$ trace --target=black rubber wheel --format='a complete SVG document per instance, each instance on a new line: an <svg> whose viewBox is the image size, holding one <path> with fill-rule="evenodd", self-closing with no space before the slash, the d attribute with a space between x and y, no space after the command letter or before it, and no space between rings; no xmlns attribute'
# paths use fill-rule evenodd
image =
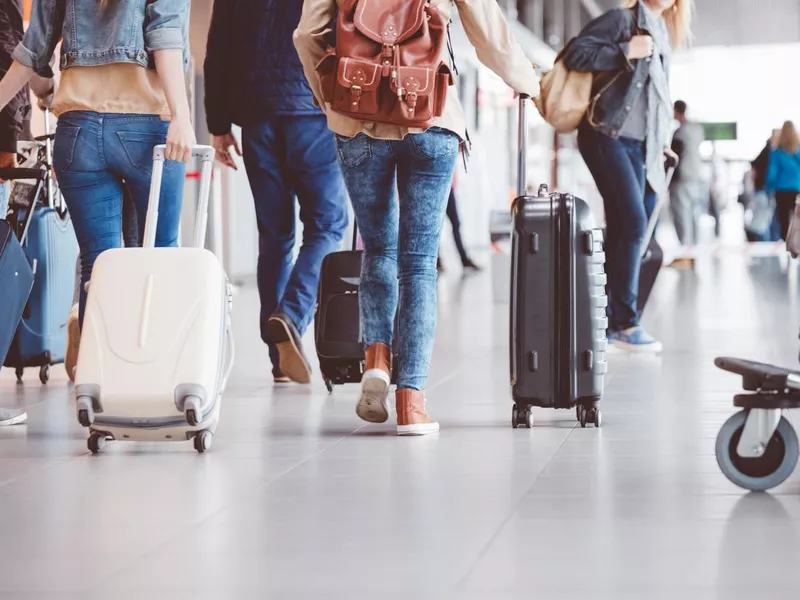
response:
<svg viewBox="0 0 800 600"><path fill-rule="evenodd" d="M42 384L47 384L49 380L50 376L50 365L45 365L40 367L39 374L39 378Z"/></svg>
<svg viewBox="0 0 800 600"><path fill-rule="evenodd" d="M89 427L93 424L93 420L90 415L88 410L84 409L78 410L78 420L80 424L84 427Z"/></svg>
<svg viewBox="0 0 800 600"><path fill-rule="evenodd" d="M584 406L581 406L581 411L579 419L580 424L582 428L585 428L587 424L588 413L588 409Z"/></svg>
<svg viewBox="0 0 800 600"><path fill-rule="evenodd" d="M576 408L576 420L580 422L582 406L581 404L577 404L575 408Z"/></svg>
<svg viewBox="0 0 800 600"><path fill-rule="evenodd" d="M213 435L208 431L204 431L199 432L194 438L194 447L197 452L202 454L203 453L210 449Z"/></svg>
<svg viewBox="0 0 800 600"><path fill-rule="evenodd" d="M87 441L87 447L93 454L97 454L100 450L104 444L105 440L105 435L93 431L90 435Z"/></svg>
<svg viewBox="0 0 800 600"><path fill-rule="evenodd" d="M593 423L596 428L600 428L601 427L602 419L602 415L601 411L597 408L595 408L594 411Z"/></svg>
<svg viewBox="0 0 800 600"><path fill-rule="evenodd" d="M529 406L524 413L524 420L525 420L524 424L528 429L532 429L534 425L534 416L532 410Z"/></svg>
<svg viewBox="0 0 800 600"><path fill-rule="evenodd" d="M334 387L332 382L329 378L325 380L325 385L328 392L329 393L333 393L333 391Z"/></svg>
<svg viewBox="0 0 800 600"><path fill-rule="evenodd" d="M199 423L197 419L196 413L194 409L190 409L185 411L185 416L187 423L191 426L197 426Z"/></svg>
<svg viewBox="0 0 800 600"><path fill-rule="evenodd" d="M716 442L716 456L718 464L724 475L732 482L742 488L753 491L765 491L781 484L793 473L798 460L798 441L796 433L789 421L782 417L762 456L755 458L739 456L737 449L749 411L741 411L728 419L719 432Z"/></svg>
<svg viewBox="0 0 800 600"><path fill-rule="evenodd" d="M512 407L512 428L516 430L519 426L519 408L515 403Z"/></svg>
<svg viewBox="0 0 800 600"><path fill-rule="evenodd" d="M23 377L24 373L24 368L20 367L15 368L15 373L17 381L18 382L22 382Z"/></svg>

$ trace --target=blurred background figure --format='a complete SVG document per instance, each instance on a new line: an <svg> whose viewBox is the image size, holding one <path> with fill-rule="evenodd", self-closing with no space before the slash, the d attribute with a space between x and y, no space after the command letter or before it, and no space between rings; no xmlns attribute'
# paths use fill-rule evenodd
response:
<svg viewBox="0 0 800 600"><path fill-rule="evenodd" d="M671 148L680 159L670 186L670 208L677 235L682 247L682 254L673 261L671 266L694 265L693 249L698 240L698 227L699 209L703 193L703 163L700 148L705 139L703 126L687 118L687 103L681 100L674 102L674 117L680 125L673 137Z"/></svg>
<svg viewBox="0 0 800 600"><path fill-rule="evenodd" d="M780 228L780 237L785 241L796 199L800 191L800 141L794 122L786 121L783 126L779 138L777 147L771 152L768 166L766 186L767 191L774 193L776 201L776 214Z"/></svg>
<svg viewBox="0 0 800 600"><path fill-rule="evenodd" d="M460 221L458 211L455 191L457 182L457 170L454 175L446 210L447 217L451 224L454 240L464 271L480 271L481 269L470 257L467 252L462 238ZM440 256L437 260L437 270L441 272L444 271L444 266Z"/></svg>
<svg viewBox="0 0 800 600"><path fill-rule="evenodd" d="M748 242L763 242L776 241L780 239L780 228L775 209L775 199L766 189L767 175L771 153L778 145L781 129L773 129L771 136L758 156L751 163L751 170L747 173L744 185L744 192L740 198L745 210L745 232Z"/></svg>

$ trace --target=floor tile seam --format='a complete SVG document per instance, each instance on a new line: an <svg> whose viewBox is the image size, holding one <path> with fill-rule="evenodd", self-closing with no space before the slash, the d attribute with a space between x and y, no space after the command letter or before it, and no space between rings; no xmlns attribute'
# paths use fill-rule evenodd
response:
<svg viewBox="0 0 800 600"><path fill-rule="evenodd" d="M553 451L547 461L531 483L525 490L521 492L517 500L513 505L506 516L486 543L478 552L475 558L470 564L464 574L454 587L454 592L459 593L463 592L468 579L474 569L486 556L492 546L504 530L514 515L518 513L521 505L531 492L541 477L558 453L565 445L576 428L572 427L569 432L558 446Z"/></svg>

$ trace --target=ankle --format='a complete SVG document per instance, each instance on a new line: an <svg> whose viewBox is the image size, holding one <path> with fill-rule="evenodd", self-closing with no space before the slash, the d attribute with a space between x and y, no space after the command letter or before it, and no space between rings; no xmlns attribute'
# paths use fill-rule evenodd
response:
<svg viewBox="0 0 800 600"><path fill-rule="evenodd" d="M365 353L365 371L375 369L379 369L391 376L392 368L392 357L391 350L387 344L378 342L368 346Z"/></svg>

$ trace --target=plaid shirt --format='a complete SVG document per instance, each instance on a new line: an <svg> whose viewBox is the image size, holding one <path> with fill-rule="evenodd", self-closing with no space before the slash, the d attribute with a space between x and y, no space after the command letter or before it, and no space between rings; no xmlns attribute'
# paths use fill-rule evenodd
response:
<svg viewBox="0 0 800 600"><path fill-rule="evenodd" d="M22 0L0 0L0 77L4 76L13 61L11 55L14 49L22 39L23 33L23 15ZM16 152L16 142L25 129L25 121L29 120L31 110L27 85L0 113L0 152Z"/></svg>

